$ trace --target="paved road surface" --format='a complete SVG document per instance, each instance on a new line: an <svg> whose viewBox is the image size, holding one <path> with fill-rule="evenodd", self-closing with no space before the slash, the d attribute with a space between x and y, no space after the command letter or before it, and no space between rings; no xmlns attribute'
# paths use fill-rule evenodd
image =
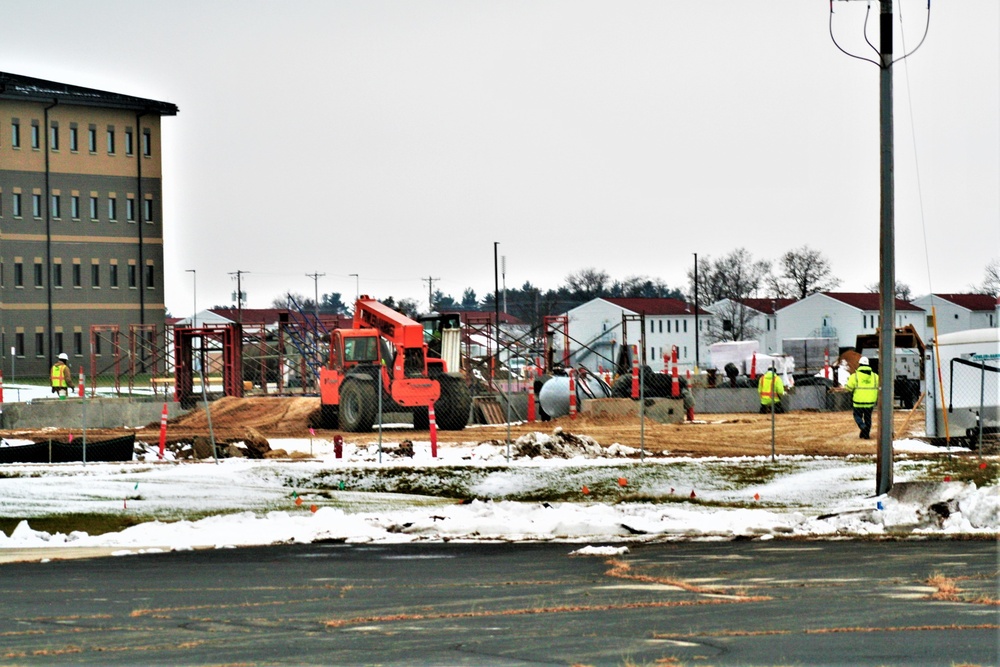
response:
<svg viewBox="0 0 1000 667"><path fill-rule="evenodd" d="M296 545L0 565L0 664L184 665L820 665L996 665L998 661L998 607L963 600L997 596L998 545L991 541L827 542L757 541L644 545L616 558L567 556L580 545L546 544ZM927 579L942 574L961 588L956 601L931 601Z"/></svg>

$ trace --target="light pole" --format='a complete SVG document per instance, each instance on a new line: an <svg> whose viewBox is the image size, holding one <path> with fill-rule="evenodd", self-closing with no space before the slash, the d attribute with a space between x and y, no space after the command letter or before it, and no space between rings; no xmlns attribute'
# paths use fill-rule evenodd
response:
<svg viewBox="0 0 1000 667"><path fill-rule="evenodd" d="M355 273L349 274L350 277L355 277L356 281L356 301L360 298L359 285L359 274Z"/></svg>
<svg viewBox="0 0 1000 667"><path fill-rule="evenodd" d="M193 274L193 311L191 321L192 329L197 327L197 274L195 269L184 270Z"/></svg>

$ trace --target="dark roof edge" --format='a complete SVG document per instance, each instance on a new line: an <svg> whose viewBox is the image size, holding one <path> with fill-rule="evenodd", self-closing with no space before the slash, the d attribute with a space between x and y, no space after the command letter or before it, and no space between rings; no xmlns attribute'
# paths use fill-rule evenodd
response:
<svg viewBox="0 0 1000 667"><path fill-rule="evenodd" d="M50 102L57 99L60 103L87 106L93 106L117 108L156 113L160 115L176 115L179 110L175 104L51 81L4 72L0 72L0 99L40 102Z"/></svg>

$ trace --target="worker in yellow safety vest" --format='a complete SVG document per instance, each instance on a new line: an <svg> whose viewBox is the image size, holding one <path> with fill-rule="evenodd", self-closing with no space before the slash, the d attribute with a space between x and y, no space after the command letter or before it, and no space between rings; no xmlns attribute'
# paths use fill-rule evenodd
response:
<svg viewBox="0 0 1000 667"><path fill-rule="evenodd" d="M862 356L859 360L859 364L855 372L851 374L845 386L847 390L852 392L853 414L854 419L860 430L859 439L870 439L873 409L877 402L879 387L879 376L871 368L867 357Z"/></svg>
<svg viewBox="0 0 1000 667"><path fill-rule="evenodd" d="M772 411L772 402L774 413L782 413L784 410L781 404L781 399L785 392L783 383L780 376L776 374L773 366L761 377L758 383L758 391L760 399L760 413L767 413Z"/></svg>
<svg viewBox="0 0 1000 667"><path fill-rule="evenodd" d="M71 372L67 364L68 356L66 353L60 353L57 360L51 369L50 373L51 387L51 392L56 394L61 399L66 399L68 395L68 390L71 380Z"/></svg>

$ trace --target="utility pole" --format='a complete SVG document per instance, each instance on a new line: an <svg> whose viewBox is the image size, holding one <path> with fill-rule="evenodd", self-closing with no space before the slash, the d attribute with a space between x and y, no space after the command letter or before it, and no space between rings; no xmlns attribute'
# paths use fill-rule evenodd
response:
<svg viewBox="0 0 1000 667"><path fill-rule="evenodd" d="M887 493L893 485L893 423L895 364L895 315L894 165L892 77L893 55L893 17L892 0L879 0L880 10L878 60L850 53L838 43L833 31L833 4L830 5L831 19L830 33L835 46L848 56L875 64L880 70L880 262L879 295L880 299L879 326L879 367L880 385L876 482L876 494L881 495ZM927 5L928 19L924 34L914 51L903 55L900 59L908 57L924 42L929 24L930 4Z"/></svg>
<svg viewBox="0 0 1000 667"><path fill-rule="evenodd" d="M694 253L694 320L695 330L694 334L695 348L695 369L696 373L700 367L699 350L699 311L698 284L698 268L697 253Z"/></svg>
<svg viewBox="0 0 1000 667"><path fill-rule="evenodd" d="M433 286L434 282L441 279L429 276L426 278L422 278L423 281L428 283L428 300L429 308L428 312L434 311L433 298Z"/></svg>
<svg viewBox="0 0 1000 667"><path fill-rule="evenodd" d="M316 272L311 274L306 274L306 277L311 277L314 281L314 314L318 321L319 315L318 286L318 278L325 276L325 273L320 273Z"/></svg>
<svg viewBox="0 0 1000 667"><path fill-rule="evenodd" d="M237 271L228 273L231 275L236 275L237 289L238 323L242 326L242 311L243 293L241 287L241 276L244 274L249 273L248 271L237 270Z"/></svg>
<svg viewBox="0 0 1000 667"><path fill-rule="evenodd" d="M880 0L880 146L881 196L880 233L880 302L879 373L881 377L881 399L879 405L879 442L877 460L877 495L885 494L891 489L893 482L893 424L895 359L895 291L894 224L894 158L892 80L893 49L892 0Z"/></svg>

